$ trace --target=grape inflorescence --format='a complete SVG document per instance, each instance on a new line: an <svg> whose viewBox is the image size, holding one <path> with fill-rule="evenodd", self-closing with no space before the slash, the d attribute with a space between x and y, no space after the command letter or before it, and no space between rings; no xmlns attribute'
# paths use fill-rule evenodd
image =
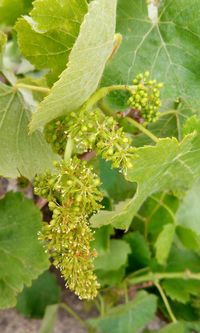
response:
<svg viewBox="0 0 200 333"><path fill-rule="evenodd" d="M149 123L157 121L160 115L159 110L161 106L160 94L160 90L164 84L160 83L159 82L158 84L156 80L149 80L149 76L150 74L148 71L143 74L141 74L137 75L136 79L132 80L135 87L133 90L132 95L129 99L128 101L128 105L139 112L141 116L144 120L144 122Z"/></svg>
<svg viewBox="0 0 200 333"><path fill-rule="evenodd" d="M57 172L53 174L47 171L44 175L35 177L35 193L45 198L49 201L49 208L53 213L52 219L49 224L44 222L42 231L39 235L39 239L43 242L46 249L49 252L55 266L60 269L62 275L66 281L66 285L82 299L93 299L97 294L99 286L97 279L94 273L94 259L96 255L96 251L90 248L90 244L93 239L93 233L88 222L88 217L93 213L97 212L101 207L102 194L98 189L100 182L99 178L95 175L91 167L86 166L86 162L75 157L67 162L63 161L55 163Z"/></svg>

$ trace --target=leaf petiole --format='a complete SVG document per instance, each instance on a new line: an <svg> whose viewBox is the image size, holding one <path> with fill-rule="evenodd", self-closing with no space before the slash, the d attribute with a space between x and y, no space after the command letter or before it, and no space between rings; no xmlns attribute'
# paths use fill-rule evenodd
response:
<svg viewBox="0 0 200 333"><path fill-rule="evenodd" d="M51 89L46 87L42 87L31 85L29 85L21 83L17 83L13 88L18 90L19 89L25 89L29 90L43 93L48 94L49 94L50 90Z"/></svg>
<svg viewBox="0 0 200 333"><path fill-rule="evenodd" d="M158 282L154 282L154 284L158 290L164 303L170 318L171 318L172 322L175 323L177 322L177 320L172 311L171 307L165 294L161 286Z"/></svg>

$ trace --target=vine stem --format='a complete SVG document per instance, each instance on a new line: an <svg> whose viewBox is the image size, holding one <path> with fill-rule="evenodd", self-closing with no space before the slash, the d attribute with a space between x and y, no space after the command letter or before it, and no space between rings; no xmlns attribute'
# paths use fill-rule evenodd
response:
<svg viewBox="0 0 200 333"><path fill-rule="evenodd" d="M149 137L150 139L156 143L160 142L159 141L159 139L151 132L139 123L133 119L129 117L125 118L131 123L143 133Z"/></svg>
<svg viewBox="0 0 200 333"><path fill-rule="evenodd" d="M49 94L50 90L50 89L46 87L42 87L31 85L20 83L18 83L13 87L17 89L23 88L21 89L26 89L34 91L43 93L48 94Z"/></svg>
<svg viewBox="0 0 200 333"><path fill-rule="evenodd" d="M73 309L66 304L64 303L60 303L59 306L67 312L78 321L79 321L81 325L88 329L88 325L87 324Z"/></svg>
<svg viewBox="0 0 200 333"><path fill-rule="evenodd" d="M170 318L171 318L172 322L175 323L177 322L177 320L173 313L173 312L166 296L161 286L158 282L154 282L154 284L158 290L164 303Z"/></svg>
<svg viewBox="0 0 200 333"><path fill-rule="evenodd" d="M110 92L115 91L121 90L122 91L129 91L131 94L135 86L123 85L111 85L113 86L104 87L97 90L90 98L85 104L83 107L85 110L89 110L90 109L102 99L107 96Z"/></svg>
<svg viewBox="0 0 200 333"><path fill-rule="evenodd" d="M132 278L130 274L127 278L129 284L133 285L149 281L152 281L153 283L164 279L182 279L186 280L191 279L200 281L200 273L194 273L189 270L187 270L183 272L172 272L156 273L150 272L144 275L138 276L138 277L134 275L133 276Z"/></svg>

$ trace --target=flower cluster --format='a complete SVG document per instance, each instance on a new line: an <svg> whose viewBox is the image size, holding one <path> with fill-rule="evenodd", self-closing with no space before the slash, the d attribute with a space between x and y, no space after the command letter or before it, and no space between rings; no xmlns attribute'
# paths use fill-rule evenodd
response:
<svg viewBox="0 0 200 333"><path fill-rule="evenodd" d="M133 154L135 149L131 145L131 141L128 136L124 133L123 129L119 127L116 121L111 117L106 117L104 121L99 126L98 131L98 135L95 148L96 152L100 155L106 160L111 161L113 168L120 168L126 175L127 169L132 168L131 158L132 160Z"/></svg>
<svg viewBox="0 0 200 333"><path fill-rule="evenodd" d="M134 149L131 145L131 141L128 136L124 133L123 129L119 128L118 124L113 117L108 117L104 115L100 109L97 108L89 112L83 109L78 113L73 112L68 116L47 125L46 132L49 134L47 138L48 142L52 144L55 151L55 145L60 146L59 151L63 153L66 145L67 137L70 136L74 140L75 146L75 154L81 154L91 150L94 150L97 154L102 156L106 161L111 161L114 168L120 168L124 173L132 166L131 161ZM54 127L54 133L51 132Z"/></svg>
<svg viewBox="0 0 200 333"><path fill-rule="evenodd" d="M74 119L73 124L69 129L69 133L76 143L76 147L84 152L90 150L94 150L97 154L102 156L106 161L111 161L114 168L118 168L122 169L125 174L126 170L132 166L131 161L132 155L135 149L131 145L131 141L128 137L124 132L122 128L119 128L117 123L113 117L106 117L99 109L95 109L89 112L82 111L77 120L77 115L74 115Z"/></svg>
<svg viewBox="0 0 200 333"><path fill-rule="evenodd" d="M87 167L85 161L81 161L75 157L67 163L63 161L55 164L58 173L53 174L47 173L42 176L37 176L35 180L35 193L48 199L49 203L49 207L53 214L50 224L45 223L39 237L43 241L46 248L49 252L53 260L55 266L60 269L62 275L66 281L66 285L82 299L93 299L97 294L99 285L96 278L95 274L93 273L94 267L93 261L96 255L96 251L91 249L90 243L93 239L93 233L90 228L88 222L88 216L93 213L98 211L101 207L100 203L102 199L102 194L97 188L100 183L98 177L94 174L92 168Z"/></svg>
<svg viewBox="0 0 200 333"><path fill-rule="evenodd" d="M128 103L132 108L140 112L141 116L144 120L146 123L155 122L159 117L159 109L161 105L160 94L160 90L164 84L160 83L159 82L158 84L156 80L149 80L149 77L150 73L148 72L143 73L145 74L139 74L133 81L134 86L136 86L132 93L131 97L129 98Z"/></svg>

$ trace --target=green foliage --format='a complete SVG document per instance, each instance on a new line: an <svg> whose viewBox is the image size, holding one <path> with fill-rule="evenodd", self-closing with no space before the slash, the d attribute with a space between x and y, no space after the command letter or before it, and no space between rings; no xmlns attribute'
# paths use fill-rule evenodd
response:
<svg viewBox="0 0 200 333"><path fill-rule="evenodd" d="M124 305L120 305L110 310L107 315L102 316L98 319L94 319L89 322L91 326L97 328L97 333L105 333L111 331L111 330L116 333L121 333L123 330L123 333L137 333L143 328L144 328L147 323L151 321L154 315L156 308L156 297L152 295L148 295L145 291L139 293L133 301L131 301Z"/></svg>
<svg viewBox="0 0 200 333"><path fill-rule="evenodd" d="M189 228L196 232L199 236L200 234L200 216L199 195L200 185L199 180L198 182L194 184L192 188L188 191L187 192L181 203L177 212L177 220L179 224L187 228Z"/></svg>
<svg viewBox="0 0 200 333"><path fill-rule="evenodd" d="M199 295L200 281L189 280L179 279L169 279L171 280L166 279L163 283L164 290L167 294L172 300L176 300L182 303L187 303L190 299L190 295ZM180 249L173 246L169 256L168 263L166 269L169 272L179 272L183 271L187 268L193 272L199 272L199 264L200 260L199 256L190 250L186 249Z"/></svg>
<svg viewBox="0 0 200 333"><path fill-rule="evenodd" d="M28 106L20 93L14 90L14 88L8 86L0 83L0 140L2 143L0 147L0 157L1 161L0 166L0 174L6 177L15 177L22 175L30 179L35 176L36 173L44 172L46 169L51 167L52 159L57 159L56 155L53 154L49 146L46 142L41 132L37 131L31 137L28 133L28 125L31 115L31 107Z"/></svg>
<svg viewBox="0 0 200 333"><path fill-rule="evenodd" d="M175 225L171 224L166 224L163 229L159 235L157 239L155 244L156 252L156 258L158 262L162 265L166 264L166 261L168 257L170 251L174 236L175 232Z"/></svg>
<svg viewBox="0 0 200 333"><path fill-rule="evenodd" d="M79 33L80 26L84 17L87 12L87 5L85 0L75 0L71 1L67 0L60 0L55 2L54 0L41 0L33 2L33 9L30 14L30 17L25 17L18 20L15 28L18 34L19 46L24 56L38 69L50 69L49 78L50 82L56 81L60 73L65 69L69 55Z"/></svg>
<svg viewBox="0 0 200 333"><path fill-rule="evenodd" d="M7 39L6 35L2 32L0 32L0 54L1 54L4 47L6 43Z"/></svg>
<svg viewBox="0 0 200 333"><path fill-rule="evenodd" d="M80 30L80 33L73 47L69 57L68 67L62 73L59 79L53 87L49 96L48 95L39 106L37 111L33 116L30 126L31 131L35 130L39 127L46 124L51 120L63 115L71 111L76 111L91 95L96 89L100 80L108 57L112 50L114 36L115 24L116 0L111 1L107 0L94 0L89 6L88 14L86 15ZM100 25L102 30L101 34L98 34Z"/></svg>
<svg viewBox="0 0 200 333"><path fill-rule="evenodd" d="M154 1L147 5L146 0L34 0L0 0L0 18L2 30L0 37L0 177L26 177L27 188L19 189L32 198L32 202L21 195L11 193L0 199L0 295L0 308L15 306L18 295L17 308L27 316L45 316L39 333L51 333L55 322L59 299L59 291L54 278L47 272L41 275L49 266L47 253L65 281L66 286L82 299L90 300L86 307L94 307L100 316L85 322L66 305L59 305L81 322L91 333L137 333L147 329L146 325L158 314L166 323L159 332L199 332L200 312L200 223L199 195L200 161L199 75L199 17L199 1L171 0ZM44 222L41 224L41 216L36 205L42 208ZM33 183L36 196L32 194Z"/></svg>
<svg viewBox="0 0 200 333"><path fill-rule="evenodd" d="M155 332L162 333L178 333L176 332L185 333L194 333L199 332L199 327L200 329L199 323L192 323L180 322L176 322L178 323L174 323L170 324L163 328Z"/></svg>
<svg viewBox="0 0 200 333"><path fill-rule="evenodd" d="M31 6L32 0L11 0L13 1L7 0L1 0L0 5L0 24L7 25L13 25L19 16L26 14L31 8Z"/></svg>
<svg viewBox="0 0 200 333"><path fill-rule="evenodd" d="M133 271L141 269L148 266L150 264L151 254L147 244L143 236L138 232L131 232L124 236L124 239L128 242L131 247L131 253L129 253L128 262L129 260L129 270Z"/></svg>
<svg viewBox="0 0 200 333"><path fill-rule="evenodd" d="M137 191L133 199L122 202L114 208L116 210L111 212L103 211L91 219L91 223L95 227L112 223L112 225L118 228L126 229L130 226L132 219L147 197L154 193L171 189L175 190L184 190L188 188L197 180L200 175L200 164L197 162L200 158L199 150L198 149L200 142L199 136L194 133L185 137L180 143L174 138L159 139L159 140L156 146L147 146L135 149L134 156L132 162L132 168L128 169L127 180L134 182L137 182Z"/></svg>
<svg viewBox="0 0 200 333"><path fill-rule="evenodd" d="M129 245L125 242L121 240L112 240L111 239L110 244L108 251L103 255L99 256L95 259L95 268L97 269L109 271L113 271L118 270L122 265L123 267L126 263L128 254L130 253L130 249Z"/></svg>
<svg viewBox="0 0 200 333"><path fill-rule="evenodd" d="M102 184L101 186L102 188L114 202L118 202L123 199L124 200L128 198L132 197L135 192L135 187L133 183L132 182L128 182L124 177L118 170L111 168L111 163L107 162L102 159L100 159L99 164L99 171L100 177Z"/></svg>
<svg viewBox="0 0 200 333"><path fill-rule="evenodd" d="M53 304L57 304L59 300L60 293L60 289L56 281L55 276L48 271L47 271L40 275L38 279L33 281L32 286L28 288L26 287L21 294L18 295L16 309L21 313L28 317L42 318L44 315L46 307Z"/></svg>
<svg viewBox="0 0 200 333"><path fill-rule="evenodd" d="M200 5L198 0L189 1L187 0L163 0L159 8L158 18L153 23L148 16L147 4L145 0L136 0L131 2L128 0L118 0L117 31L121 33L123 37L123 42L116 55L105 71L102 84L107 85L113 84L113 82L123 84L131 83L132 79L139 72L143 72L148 69L153 77L157 78L158 82L164 82L163 97L167 100L174 100L179 97L187 102L192 107L199 104L199 80L198 69L200 65L199 56L200 45L199 38L200 33L198 24L196 24L199 18L198 10Z"/></svg>
<svg viewBox="0 0 200 333"><path fill-rule="evenodd" d="M16 303L16 295L23 290L24 285L30 286L32 280L48 268L49 264L48 257L44 252L42 246L38 243L37 234L41 228L41 215L39 211L30 200L26 199L19 193L8 193L5 198L0 201L0 213L1 217L0 222L0 273L0 308L6 308L14 306Z"/></svg>

